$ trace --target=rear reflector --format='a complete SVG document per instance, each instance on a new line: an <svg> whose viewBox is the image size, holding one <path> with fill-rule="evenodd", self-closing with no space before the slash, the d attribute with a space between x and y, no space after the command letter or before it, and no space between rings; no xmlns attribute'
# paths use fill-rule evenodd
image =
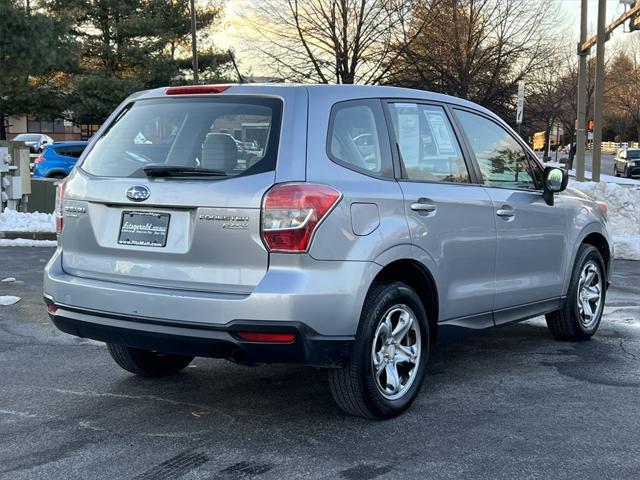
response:
<svg viewBox="0 0 640 480"><path fill-rule="evenodd" d="M35 158L33 163L41 163L45 161L44 157L40 156Z"/></svg>
<svg viewBox="0 0 640 480"><path fill-rule="evenodd" d="M58 311L58 307L52 304L48 304L50 305L47 305L47 309L50 314L54 314Z"/></svg>
<svg viewBox="0 0 640 480"><path fill-rule="evenodd" d="M191 86L169 87L165 90L166 95L177 95L200 94L215 94L220 93L230 88L230 85L214 85L204 86L195 85Z"/></svg>
<svg viewBox="0 0 640 480"><path fill-rule="evenodd" d="M292 343L295 339L295 334L287 333L275 333L253 332L239 332L238 335L241 339L248 341L256 342L277 343Z"/></svg>

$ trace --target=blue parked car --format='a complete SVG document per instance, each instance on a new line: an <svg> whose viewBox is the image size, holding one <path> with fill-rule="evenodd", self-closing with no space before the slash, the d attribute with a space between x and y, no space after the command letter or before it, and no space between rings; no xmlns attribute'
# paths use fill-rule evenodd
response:
<svg viewBox="0 0 640 480"><path fill-rule="evenodd" d="M87 141L68 141L64 142L56 142L46 148L42 155L38 157L34 160L33 176L36 178L56 178L60 179L66 177L72 170L88 143Z"/></svg>

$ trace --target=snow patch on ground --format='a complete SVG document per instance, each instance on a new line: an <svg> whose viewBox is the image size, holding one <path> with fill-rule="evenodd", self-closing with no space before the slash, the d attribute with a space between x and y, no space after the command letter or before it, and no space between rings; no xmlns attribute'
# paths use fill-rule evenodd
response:
<svg viewBox="0 0 640 480"><path fill-rule="evenodd" d="M8 277L1 280L0 281L0 282L5 283L9 283L16 282L16 278L14 277Z"/></svg>
<svg viewBox="0 0 640 480"><path fill-rule="evenodd" d="M579 182L571 180L569 186L586 194L597 201L605 201L608 206L608 227L614 241L615 258L631 260L640 260L640 187L607 182Z"/></svg>
<svg viewBox="0 0 640 480"><path fill-rule="evenodd" d="M5 306L7 306L12 305L18 302L21 298L22 297L12 296L0 296L0 305Z"/></svg>
<svg viewBox="0 0 640 480"><path fill-rule="evenodd" d="M58 243L54 240L44 240L22 239L0 239L0 247L9 247L13 246L16 247L55 247Z"/></svg>
<svg viewBox="0 0 640 480"><path fill-rule="evenodd" d="M6 208L0 215L0 231L36 232L55 232L55 219L54 214L41 213L37 212L33 213L27 213L19 212Z"/></svg>

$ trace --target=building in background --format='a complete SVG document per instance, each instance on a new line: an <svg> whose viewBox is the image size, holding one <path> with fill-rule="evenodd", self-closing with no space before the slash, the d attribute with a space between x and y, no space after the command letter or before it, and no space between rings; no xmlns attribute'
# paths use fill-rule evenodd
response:
<svg viewBox="0 0 640 480"><path fill-rule="evenodd" d="M40 133L48 135L56 141L83 140L87 140L97 131L100 126L98 122L87 121L77 124L61 118L52 120L42 119L28 115L21 116L12 116L8 117L7 139L12 140L16 135L24 133Z"/></svg>

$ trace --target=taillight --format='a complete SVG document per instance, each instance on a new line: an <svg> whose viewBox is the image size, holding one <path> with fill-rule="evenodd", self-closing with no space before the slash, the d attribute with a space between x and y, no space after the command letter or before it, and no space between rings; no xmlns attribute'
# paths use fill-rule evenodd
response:
<svg viewBox="0 0 640 480"><path fill-rule="evenodd" d="M190 85L192 86L169 87L165 90L166 95L177 95L200 94L215 94L220 93L230 88L230 85Z"/></svg>
<svg viewBox="0 0 640 480"><path fill-rule="evenodd" d="M64 196L66 184L66 180L65 180L58 184L56 191L55 212L56 227L56 231L57 235L61 235L64 224L64 212L63 207Z"/></svg>
<svg viewBox="0 0 640 480"><path fill-rule="evenodd" d="M298 184L283 184L274 186L264 195L262 209L262 235L264 243L270 251L283 252L303 252L307 251L314 233L320 223L341 198L341 193L326 185L302 183Z"/></svg>
<svg viewBox="0 0 640 480"><path fill-rule="evenodd" d="M40 156L35 158L33 163L41 163L45 161L44 157Z"/></svg>

